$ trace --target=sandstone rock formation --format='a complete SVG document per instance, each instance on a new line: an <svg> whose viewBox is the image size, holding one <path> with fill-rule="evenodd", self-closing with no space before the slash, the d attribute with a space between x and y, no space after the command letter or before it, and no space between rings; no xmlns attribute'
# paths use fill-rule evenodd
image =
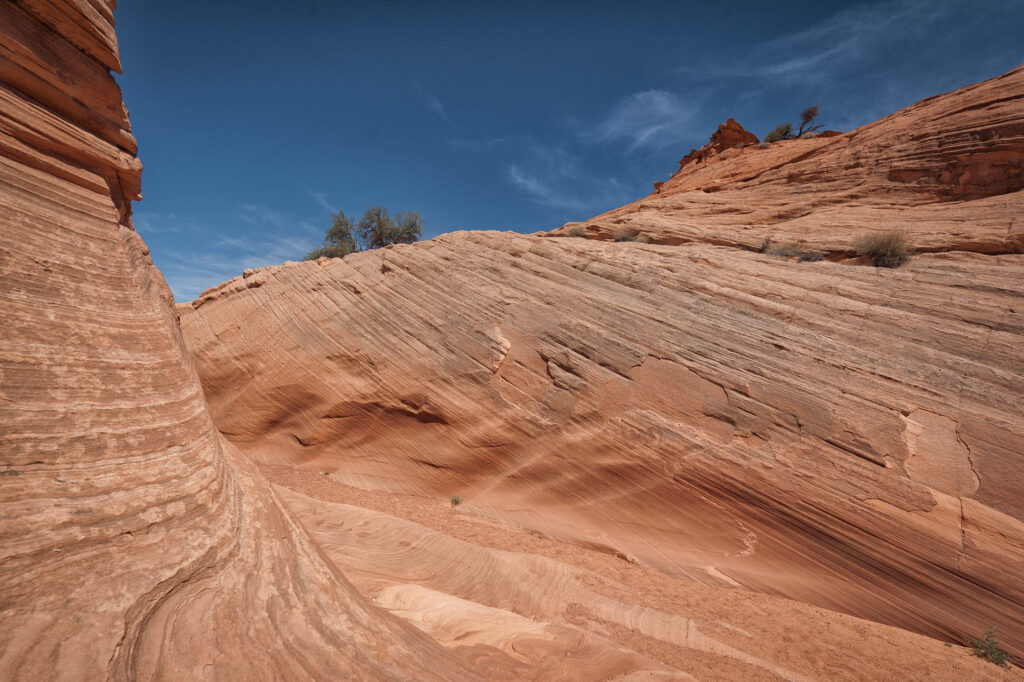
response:
<svg viewBox="0 0 1024 682"><path fill-rule="evenodd" d="M660 193L585 223L592 238L629 226L662 244L466 231L411 245L248 272L177 308L217 426L274 477L323 475L352 488L441 498L460 493L480 516L607 554L675 578L778 595L959 643L995 626L1009 652L1024 655L1024 467L1024 255L1020 255L1021 143L1024 120L1024 69L916 105L868 126L836 137L725 151L683 168ZM839 258L857 233L883 226L906 228L923 252L897 271L837 262L798 263L755 252L766 234L794 238ZM322 520L323 508L307 500L296 502L300 518ZM445 591L469 588L421 580L419 588ZM781 624L774 637L802 637ZM921 172L912 180L903 172L911 164Z"/></svg>
<svg viewBox="0 0 1024 682"><path fill-rule="evenodd" d="M759 249L769 236L776 244L791 242L839 259L851 255L857 235L867 231L900 229L908 232L916 249L926 251L962 250L993 254L1024 252L1024 200L1020 191L1024 186L1024 67L944 96L933 97L848 133L775 143L763 150L755 145L709 153L704 163L687 163L649 197L591 219L582 225L590 236L605 239L624 229L643 232L659 243L676 244L693 241Z"/></svg>
<svg viewBox="0 0 1024 682"><path fill-rule="evenodd" d="M1008 651L1021 656L1024 531L1020 519L1022 256L952 252L921 255L896 272L824 262L799 264L740 249L696 206L694 220L644 201L633 206L662 245L477 232L320 261L250 271L178 309L130 222L141 170L119 91L108 70L119 69L111 0L19 0L0 5L0 368L0 679L1020 679L955 647L884 623L959 642L995 625ZM1019 73L935 101L954 128L999 120L999 138L964 133L957 167L970 171L964 193L928 210L959 222L942 249L968 244L993 253L991 222L1020 205L1013 183L1013 98ZM877 178L864 191L880 212L908 201ZM726 149L697 165L729 172L744 149ZM664 185L673 202L705 192L683 187L686 170ZM780 211L807 201L795 184L790 195L774 187ZM984 99L990 119L968 106Z"/></svg>
<svg viewBox="0 0 1024 682"><path fill-rule="evenodd" d="M130 224L129 200L138 198L140 166L120 92L108 69L119 67L110 0L0 2L0 376L0 680L101 679L339 679L356 677L447 678L462 665L422 633L363 599L315 545L243 457L215 429L176 323L170 293Z"/></svg>
<svg viewBox="0 0 1024 682"><path fill-rule="evenodd" d="M759 141L756 135L746 130L731 117L724 123L711 135L709 143L700 149L692 149L680 162L680 170L691 164L697 164L704 163L711 157L729 149L742 148L751 145L756 145Z"/></svg>

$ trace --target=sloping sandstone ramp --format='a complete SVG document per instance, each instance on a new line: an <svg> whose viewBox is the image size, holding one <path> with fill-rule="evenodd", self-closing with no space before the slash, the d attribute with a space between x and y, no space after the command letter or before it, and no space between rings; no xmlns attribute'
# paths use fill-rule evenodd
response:
<svg viewBox="0 0 1024 682"><path fill-rule="evenodd" d="M790 243L837 258L851 255L856 237L865 232L898 229L907 232L916 250L937 252L959 250L993 254L1024 252L1024 133L1024 66L1004 74L947 94L934 96L854 131L775 143L765 148L736 139L713 136L711 144L683 159L677 172L649 196L586 221L565 226L583 228L591 237L608 238L623 230L647 235L656 243L675 244L696 240L758 250L769 237L775 245ZM732 120L721 127L741 128Z"/></svg>
<svg viewBox="0 0 1024 682"><path fill-rule="evenodd" d="M138 198L141 169L120 92L108 69L119 69L110 1L98 0L0 1L0 419L0 680L450 678L461 666L425 635L364 601L321 553L235 449L215 430L175 320L170 293L130 224L129 200Z"/></svg>
<svg viewBox="0 0 1024 682"><path fill-rule="evenodd" d="M362 488L462 497L480 513L681 577L768 592L961 643L995 626L1006 650L1024 655L1024 419L1024 256L1014 253L1022 195L1016 177L1024 70L997 79L926 101L872 126L899 119L941 158L944 137L913 117L917 111L953 130L983 129L986 109L1005 135L965 134L962 168L977 169L998 150L1009 159L984 180L960 183L967 194L908 199L904 175L891 179L878 150L892 147L864 130L852 132L835 153L882 167L883 179L861 180L863 199L836 198L819 222L806 189L786 175L772 184L775 210L808 211L803 236L840 260L857 230L870 230L865 203L911 230L927 216L950 218L957 230L916 232L932 249L896 271L839 262L799 263L758 253L738 238L721 239L681 210L658 209L657 196L637 204L627 219L665 245L463 231L413 245L250 271L177 309L220 432L259 462L300 465ZM806 143L838 144L825 138L736 151L777 156ZM603 217L587 227L590 237L608 237L614 228ZM846 214L839 237L817 231ZM987 255L963 250L977 232ZM838 162L821 151L824 168ZM760 244L763 230L743 239Z"/></svg>

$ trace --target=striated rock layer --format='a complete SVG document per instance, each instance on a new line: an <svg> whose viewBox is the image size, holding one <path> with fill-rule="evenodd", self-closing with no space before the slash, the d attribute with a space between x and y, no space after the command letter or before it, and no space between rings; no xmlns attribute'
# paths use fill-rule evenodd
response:
<svg viewBox="0 0 1024 682"><path fill-rule="evenodd" d="M130 223L130 200L139 198L140 165L119 90L108 70L119 68L110 0L25 0L0 3L0 374L0 679L19 680L447 678L462 665L426 636L363 599L314 544L248 462L215 429L175 320L170 293Z"/></svg>
<svg viewBox="0 0 1024 682"><path fill-rule="evenodd" d="M722 146L720 130L708 145L688 156L678 171L649 197L569 227L583 227L590 237L607 238L624 229L646 234L657 243L678 244L694 240L759 250L769 237L775 244L791 243L838 258L851 255L856 237L865 232L899 229L908 233L914 247L923 251L965 250L995 254L1024 252L1024 200L1020 191L1024 186L1024 71L1022 67L1003 75L945 95L935 96L848 133L774 143L764 150L751 143L741 147L737 130L729 137L733 144Z"/></svg>
<svg viewBox="0 0 1024 682"><path fill-rule="evenodd" d="M361 489L464 498L477 514L625 559L668 576L779 595L960 643L996 626L1003 647L1024 656L1024 419L1024 256L1012 253L1020 244L1020 148L1024 119L1024 69L927 101L843 136L724 151L676 175L658 194L585 223L593 238L630 225L662 245L463 231L413 245L250 271L177 309L220 432L260 463L328 471L338 481ZM884 214L933 251L894 271L836 262L799 263L754 252L764 234L794 235L824 251L840 253ZM921 172L914 180L896 171L912 166Z"/></svg>
<svg viewBox="0 0 1024 682"><path fill-rule="evenodd" d="M130 223L141 171L121 95L108 70L119 70L111 0L19 0L0 4L0 478L0 679L890 679L1020 679L934 639L779 597L786 597L957 640L996 625L1007 649L1020 656L1022 548L1019 458L1021 450L1021 256L950 253L922 256L894 273L827 263L799 264L705 243L651 246L492 233L459 233L421 244L246 273L178 310L193 353L187 351L165 285Z"/></svg>

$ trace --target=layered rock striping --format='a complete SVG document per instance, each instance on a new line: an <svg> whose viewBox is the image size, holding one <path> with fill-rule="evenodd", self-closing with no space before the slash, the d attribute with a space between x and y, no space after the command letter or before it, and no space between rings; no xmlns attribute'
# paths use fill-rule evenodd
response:
<svg viewBox="0 0 1024 682"><path fill-rule="evenodd" d="M694 240L759 250L769 238L776 244L792 243L837 259L852 255L857 237L866 232L902 230L918 251L963 250L991 254L1024 252L1024 198L1024 71L1022 67L998 77L922 101L875 122L843 134L773 143L764 150L755 145L722 147L714 138L650 196L584 222L564 226L583 228L590 237L608 239L621 230L645 234L657 243L678 244Z"/></svg>
<svg viewBox="0 0 1024 682"><path fill-rule="evenodd" d="M24 0L0 3L0 381L0 680L446 678L462 665L426 636L363 599L323 554L243 456L215 428L175 318L171 294L130 222L130 200L139 198L140 165L120 92L108 70L119 68L110 0Z"/></svg>

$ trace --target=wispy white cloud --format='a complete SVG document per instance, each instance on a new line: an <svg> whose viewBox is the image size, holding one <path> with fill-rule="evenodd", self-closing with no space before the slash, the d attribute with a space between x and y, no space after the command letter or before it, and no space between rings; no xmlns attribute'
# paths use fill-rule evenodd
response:
<svg viewBox="0 0 1024 682"><path fill-rule="evenodd" d="M153 257L178 301L193 300L204 290L240 275L245 269L261 267L302 259L323 236L324 227L257 203L245 203L237 206L224 226L212 226L209 220L199 220L180 216L168 222L169 229L195 239L174 238L176 244L187 245L191 248L152 248ZM147 225L151 219L147 214L144 221Z"/></svg>
<svg viewBox="0 0 1024 682"><path fill-rule="evenodd" d="M446 121L451 123L450 119L441 100L434 94L424 89L418 82L414 82L414 86L424 103L424 104L429 111L437 115Z"/></svg>
<svg viewBox="0 0 1024 682"><path fill-rule="evenodd" d="M251 235L244 238L225 234L218 234L211 240L209 248L203 251L170 250L161 254L160 267L177 301L192 300L205 290L240 275L244 270L278 264L291 260L301 260L315 244L315 239L283 235Z"/></svg>
<svg viewBox="0 0 1024 682"><path fill-rule="evenodd" d="M272 209L261 203L242 203L234 210L234 217L250 225L257 226L268 226L283 229L289 229L294 228L297 222L294 217L286 213Z"/></svg>
<svg viewBox="0 0 1024 682"><path fill-rule="evenodd" d="M542 205L565 209L585 209L589 203L585 200L556 189L550 184L551 178L549 177L542 179L539 175L534 175L517 165L510 165L507 169L507 177L514 186L521 190L534 202Z"/></svg>
<svg viewBox="0 0 1024 682"><path fill-rule="evenodd" d="M150 234L148 235L171 233L179 232L181 228L179 223L179 219L174 213L164 213L145 211L135 211L132 216L132 222L138 232L143 235Z"/></svg>
<svg viewBox="0 0 1024 682"><path fill-rule="evenodd" d="M590 129L584 129L583 137L603 142L625 141L629 151L643 150L654 151L667 147L678 145L681 140L693 136L688 126L701 106L697 98L685 98L677 94L663 90L647 90L626 96L616 103L605 117Z"/></svg>
<svg viewBox="0 0 1024 682"><path fill-rule="evenodd" d="M694 80L713 81L731 78L767 79L774 84L796 85L827 81L835 78L836 73L861 68L863 61L875 58L881 49L900 41L929 36L937 23L948 22L953 15L964 9L964 4L951 0L893 0L889 2L858 5L841 11L824 20L805 29L782 36L754 48L747 59L731 65L713 64L686 65L677 70ZM1003 0L976 0L981 4L1002 5Z"/></svg>
<svg viewBox="0 0 1024 682"><path fill-rule="evenodd" d="M630 194L626 186L615 177L602 177L585 172L569 152L559 148L549 148L533 143L520 150L526 152L520 162L508 165L506 169L507 181L534 203L563 210L591 212L599 212L623 202L629 198Z"/></svg>
<svg viewBox="0 0 1024 682"><path fill-rule="evenodd" d="M311 197L315 200L317 204L330 213L336 213L339 209L329 201L325 193L317 192L311 190L307 190Z"/></svg>

